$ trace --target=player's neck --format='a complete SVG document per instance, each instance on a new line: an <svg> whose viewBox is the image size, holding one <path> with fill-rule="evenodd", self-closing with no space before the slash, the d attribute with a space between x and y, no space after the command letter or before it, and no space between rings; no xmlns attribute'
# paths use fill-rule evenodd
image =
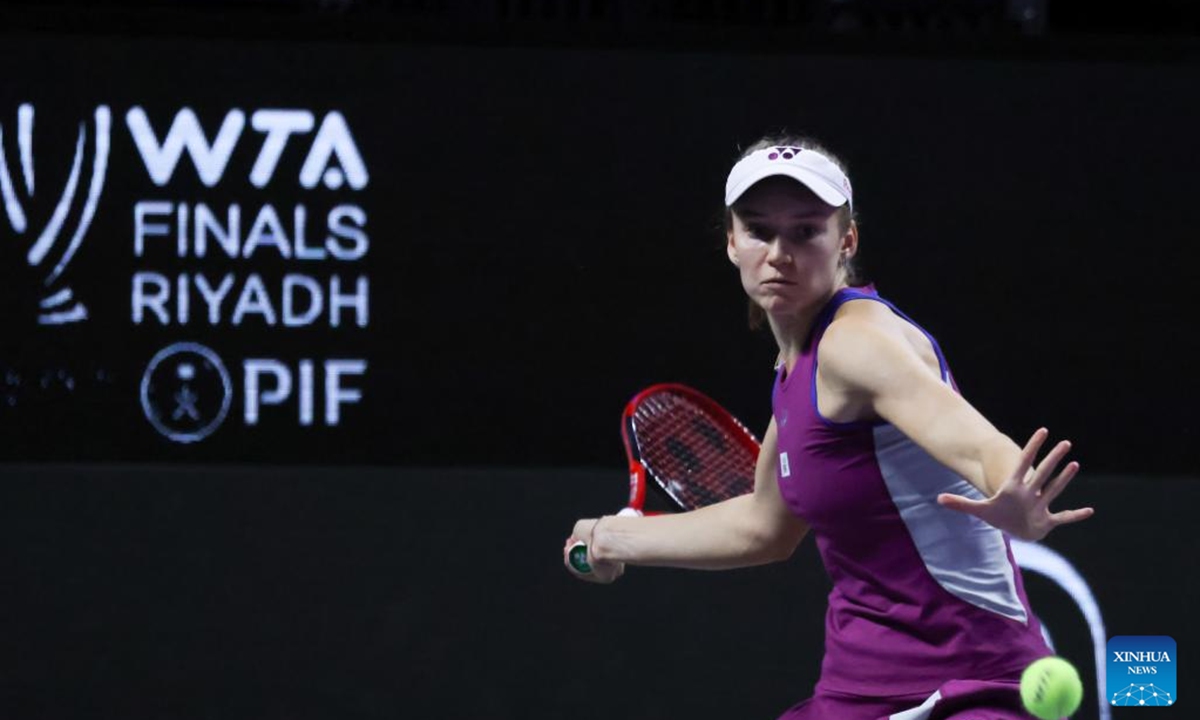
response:
<svg viewBox="0 0 1200 720"><path fill-rule="evenodd" d="M780 351L780 358L790 372L795 361L801 354L813 327L828 304L837 292L847 286L843 283L839 283L823 298L797 313L782 317L768 315L768 322Z"/></svg>

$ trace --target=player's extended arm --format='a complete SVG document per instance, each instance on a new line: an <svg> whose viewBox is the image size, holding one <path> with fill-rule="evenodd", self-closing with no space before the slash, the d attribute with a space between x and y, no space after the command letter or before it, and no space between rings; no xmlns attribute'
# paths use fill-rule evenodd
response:
<svg viewBox="0 0 1200 720"><path fill-rule="evenodd" d="M1094 512L1089 508L1051 513L1048 505L1062 492L1078 470L1078 463L1071 462L1056 476L1054 471L1070 449L1070 442L1060 441L1035 468L1033 463L1048 434L1044 428L1037 431L1023 449L998 430L962 397L931 372L894 323L898 322L883 305L877 308L847 313L830 324L819 347L819 365L822 376L834 387L861 397L878 416L890 422L939 461L981 490L987 499L979 501L945 493L938 497L939 504L976 516L1017 537L1029 540L1041 539L1056 526L1085 519Z"/></svg>
<svg viewBox="0 0 1200 720"><path fill-rule="evenodd" d="M579 521L572 536L588 542L591 556L601 562L700 569L726 569L764 564L788 558L807 532L808 526L788 510L780 494L776 475L777 433L773 419L764 435L755 473L755 490L751 493L689 512L641 517L605 517L591 538L580 537L580 533L591 534L592 520Z"/></svg>

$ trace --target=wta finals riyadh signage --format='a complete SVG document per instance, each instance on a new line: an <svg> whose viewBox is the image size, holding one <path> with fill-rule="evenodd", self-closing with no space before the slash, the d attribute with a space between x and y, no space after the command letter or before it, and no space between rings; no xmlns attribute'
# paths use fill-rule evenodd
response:
<svg viewBox="0 0 1200 720"><path fill-rule="evenodd" d="M0 122L0 192L10 228L27 243L26 263L41 279L37 324L54 326L103 321L106 328L129 322L134 333L179 336L146 358L138 398L148 422L167 440L179 443L201 442L233 417L250 427L262 423L264 406L289 406L290 423L337 426L348 406L360 403L367 358L320 355L286 360L275 356L230 357L197 340L196 335L220 336L216 330L249 330L260 341L319 326L322 339L369 326L371 285L361 266L370 249L367 212L360 204L329 199L352 197L369 184L368 169L346 119L338 110L318 113L303 109L226 110L218 126L204 128L194 110L186 106L167 113L153 113L137 105L120 111L103 104L78 125L70 167L61 187L48 187L38 175L37 111L29 102L16 108L15 158L4 151L12 146L10 125ZM71 280L103 269L72 262L94 232L93 219L105 216L104 253L125 253L134 270L124 281L129 309L126 316L98 318L89 309L93 299L73 288ZM156 189L130 201L104 197L106 180L119 168L128 177L140 176ZM118 158L116 132L128 133L128 150ZM234 158L254 159L246 169ZM195 191L197 182L216 197Z"/></svg>

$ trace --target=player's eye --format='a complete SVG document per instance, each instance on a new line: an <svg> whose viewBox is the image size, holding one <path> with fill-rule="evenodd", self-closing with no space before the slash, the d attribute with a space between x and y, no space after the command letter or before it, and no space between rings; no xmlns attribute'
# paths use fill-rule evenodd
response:
<svg viewBox="0 0 1200 720"><path fill-rule="evenodd" d="M755 224L747 225L746 230L749 237L757 239L766 239L770 237L770 229L764 226Z"/></svg>
<svg viewBox="0 0 1200 720"><path fill-rule="evenodd" d="M806 242L820 234L820 228L814 225L804 225L794 229L791 234L791 238L796 242Z"/></svg>

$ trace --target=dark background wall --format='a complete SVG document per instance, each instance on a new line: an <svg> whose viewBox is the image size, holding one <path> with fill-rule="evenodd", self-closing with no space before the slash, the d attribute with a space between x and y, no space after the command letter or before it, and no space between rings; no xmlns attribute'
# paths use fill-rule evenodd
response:
<svg viewBox="0 0 1200 720"><path fill-rule="evenodd" d="M721 573L634 569L612 587L580 584L561 570L560 544L573 518L618 506L623 499L623 473L585 470L130 466L120 467L6 466L0 518L4 650L0 653L0 707L12 718L247 718L513 718L772 718L811 692L819 671L827 582L811 541L785 564ZM1093 476L1072 494L1099 511L1089 525L1055 531L1045 543L1076 565L1100 604L1107 635L1170 635L1179 646L1179 706L1152 710L1156 717L1191 717L1197 685L1189 657L1200 635L1194 619L1195 586L1188 574L1191 544L1171 510L1200 502L1200 484L1188 479ZM1077 718L1097 718L1092 648L1083 616L1062 589L1039 575L1025 574L1031 601L1062 653L1081 668L1088 697Z"/></svg>
<svg viewBox="0 0 1200 720"><path fill-rule="evenodd" d="M38 192L26 203L34 229L47 224L67 175L79 126L102 104L113 113L109 166L94 221L62 281L88 309L87 321L50 327L36 324L47 269L27 263L32 237L0 218L0 472L0 570L4 575L0 706L7 717L611 717L772 717L810 692L818 669L826 581L810 544L786 565L721 574L637 570L611 589L575 584L559 567L559 544L576 517L614 511L625 499L616 416L627 398L649 382L684 381L705 390L758 429L767 423L772 343L744 329L744 300L719 247L721 183L740 146L782 127L816 135L849 161L862 227L862 261L878 287L941 340L965 395L1002 429L1021 439L1041 424L1074 441L1084 469L1069 503L1098 507L1095 520L1054 533L1046 543L1075 562L1099 598L1110 634L1171 634L1185 653L1196 637L1187 509L1195 505L1195 231L1191 216L1199 111L1194 47L1187 38L1011 39L999 45L820 36L752 27L654 38L651 25L624 41L551 27L515 40L485 30L340 20L289 34L287 19L166 11L87 22L30 9L3 27L0 123L8 168L19 189L18 106L33 105ZM161 138L181 108L192 108L210 140L229 111L287 107L343 114L371 176L366 188L302 188L296 180L312 138L293 138L267 188L248 182L263 139L247 127L220 182L205 187L186 157L165 187L152 183L125 120L139 106ZM357 261L300 261L262 250L245 259L177 257L166 240L140 258L133 253L133 206L145 201L310 211L312 242L332 207L361 207L371 249ZM132 322L130 281L136 272L262 278L274 302L284 274L370 279L366 326L207 323L195 296L190 323ZM152 356L181 341L203 343L228 367L230 412L206 439L174 443L148 423L140 392ZM363 395L325 427L322 376L314 377L315 425L298 422L299 362L365 360L366 374L347 381ZM1057 588L1031 575L1033 601L1066 655L1084 666L1091 651L1079 615ZM244 360L273 359L294 372L294 394L247 423ZM1197 686L1180 671L1181 703Z"/></svg>
<svg viewBox="0 0 1200 720"><path fill-rule="evenodd" d="M773 349L744 329L744 298L720 249L719 214L724 175L741 146L779 127L814 134L846 157L856 184L864 265L881 290L941 339L965 394L1005 431L1024 438L1041 423L1075 441L1085 468L1111 472L1188 472L1196 428L1185 401L1194 395L1195 317L1188 300L1194 265L1190 159L1196 157L1195 65L1188 63L694 52L603 49L496 48L26 36L4 42L5 65L31 68L2 87L10 165L17 168L13 128L20 103L36 107L36 166L47 189L63 186L78 122L103 103L113 112L110 166L95 220L63 278L90 310L87 322L51 327L33 325L34 312L5 314L4 363L24 384L6 387L4 456L10 459L364 462L601 465L616 461L615 416L626 399L649 381L680 380L703 388L758 428L765 426ZM350 203L364 210L370 250L354 262L284 260L268 246L246 259L174 257L170 240L152 240L143 258L133 256L133 207L147 201L244 207L246 224L267 203L289 220L297 203L309 209L309 244L332 208ZM213 285L232 272L238 294L252 272L262 276L277 310L283 273L371 280L368 326L270 327L254 314L234 328L226 311L212 327L194 290L189 323L131 322L131 278L140 270L169 278L206 273ZM231 415L206 441L183 447L165 440L146 421L137 393L152 355L177 341L201 342L225 360L234 384ZM309 145L303 137L288 145L273 181L261 190L248 180L263 139L248 127L254 110L280 107L343 113L371 176L365 189L300 188L296 180ZM286 361L364 358L363 402L346 408L338 428L298 427L296 402L265 408L257 425L243 423L242 359L271 358ZM141 106L160 140L181 108L193 108L210 140L233 108L246 113L247 127L219 184L206 188L185 156L167 186L155 187L133 144L124 116ZM12 276L36 284L43 269L22 268L27 237L7 245ZM57 195L42 190L30 208L44 224ZM54 377L62 368L78 377L69 394Z"/></svg>

